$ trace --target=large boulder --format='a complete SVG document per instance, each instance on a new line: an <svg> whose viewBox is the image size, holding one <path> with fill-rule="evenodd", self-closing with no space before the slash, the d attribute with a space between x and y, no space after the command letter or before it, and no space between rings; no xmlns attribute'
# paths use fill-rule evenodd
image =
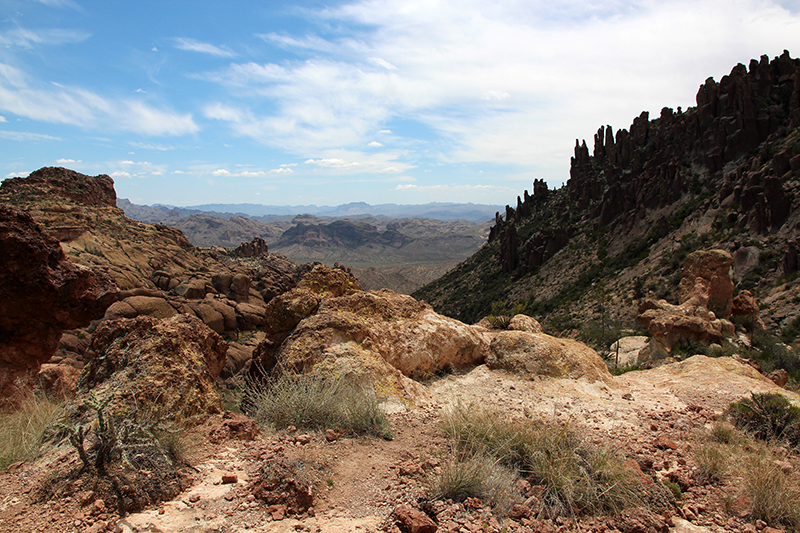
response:
<svg viewBox="0 0 800 533"><path fill-rule="evenodd" d="M730 254L722 250L695 251L687 257L679 287L679 305L670 304L664 300L647 299L640 304L639 309L638 321L648 328L652 338L648 346L640 352L639 362L644 363L670 355L675 346L685 340L708 344L722 342L723 338L731 336L735 333L735 326L728 319L731 315L733 304L733 283L730 275L734 260Z"/></svg>
<svg viewBox="0 0 800 533"><path fill-rule="evenodd" d="M707 251L701 250L689 254L682 271L682 276L679 286L679 304L689 304L706 308L714 313L719 318L730 318L734 287L731 277L731 272L734 261L732 256L724 250L715 249Z"/></svg>
<svg viewBox="0 0 800 533"><path fill-rule="evenodd" d="M360 290L356 281L342 270L319 267L306 274L295 289L275 298L268 304L266 314L268 336L254 352L253 372L319 372L332 375L349 375L353 380L372 384L381 396L399 396L413 400L424 394L423 389L411 379L427 378L443 370L479 364L485 357L488 343L482 335L463 323L436 314L428 304L391 291L365 292Z"/></svg>
<svg viewBox="0 0 800 533"><path fill-rule="evenodd" d="M76 265L69 261L56 240L48 236L40 226L27 214L8 206L0 204L0 403L13 403L19 389L29 389L42 363L46 362L57 350L62 331L85 326L100 316L117 297L118 289L106 274Z"/></svg>
<svg viewBox="0 0 800 533"><path fill-rule="evenodd" d="M181 423L190 422L205 415L222 412L222 403L214 382L226 363L227 346L223 339L196 317L180 314L161 320L145 316L103 322L93 334L91 347L87 353L89 360L82 374L72 411L79 415L85 412L81 407L83 401L91 393L102 399L113 397L108 407L108 415L114 418L135 418L150 415L156 419Z"/></svg>
<svg viewBox="0 0 800 533"><path fill-rule="evenodd" d="M584 378L591 382L610 380L611 376L606 365L597 352L584 344L574 340L556 338L543 333L534 333L523 331L503 331L496 334L491 342L486 360L487 366L492 369L502 369L531 378L538 376L575 379Z"/></svg>

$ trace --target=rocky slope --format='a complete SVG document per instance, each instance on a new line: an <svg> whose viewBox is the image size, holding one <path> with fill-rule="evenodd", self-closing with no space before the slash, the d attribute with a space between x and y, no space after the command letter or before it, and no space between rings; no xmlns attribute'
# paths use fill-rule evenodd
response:
<svg viewBox="0 0 800 533"><path fill-rule="evenodd" d="M796 336L800 287L797 283L800 212L800 61L785 53L771 60L766 56L735 67L718 82L710 78L698 90L695 108L663 109L656 119L643 112L628 129L600 128L591 145L577 140L568 183L560 189L550 190L543 181L534 180L532 196L526 190L516 203L497 216L488 241L481 250L442 278L415 292L414 296L430 302L438 312L472 322L491 311L491 303L522 304L550 330L566 332L588 323L634 325L639 303L648 296L676 302L680 269L686 256L693 250L719 248L732 254L736 292L747 289L762 303L762 319L773 332Z"/></svg>
<svg viewBox="0 0 800 533"><path fill-rule="evenodd" d="M456 264L478 250L488 235L489 220L479 222L452 218L457 214L476 216L464 206L451 206L452 214L443 206L439 215L448 219L420 218L388 218L359 214L372 206L342 206L333 212L338 218L322 218L313 215L254 217L212 212L197 212L183 208L172 208L137 206L121 199L117 204L132 218L148 223L159 222L181 230L190 242L197 246L214 246L233 247L257 237L265 240L272 251L282 254L297 262L321 261L330 264L338 262L356 268L355 272L366 288L375 289L386 288L400 292L408 293L441 276ZM438 214L431 205L427 211L420 210L432 217ZM378 210L389 209L385 206L374 206Z"/></svg>

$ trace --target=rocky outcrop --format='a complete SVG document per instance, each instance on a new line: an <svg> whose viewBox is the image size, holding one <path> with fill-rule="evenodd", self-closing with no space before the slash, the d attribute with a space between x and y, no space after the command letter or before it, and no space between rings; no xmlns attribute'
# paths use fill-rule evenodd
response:
<svg viewBox="0 0 800 533"><path fill-rule="evenodd" d="M538 376L545 376L555 378L569 378L573 379L584 378L591 382L601 380L610 380L611 376L602 358L592 349L582 343L569 339L560 339L541 333L533 333L521 331L503 331L495 335L489 347L486 363L489 368L505 370L531 378Z"/></svg>
<svg viewBox="0 0 800 533"><path fill-rule="evenodd" d="M687 258L681 274L681 280L679 286L679 304L705 308L720 318L730 318L733 299L734 284L731 278L732 256L724 250L694 251Z"/></svg>
<svg viewBox="0 0 800 533"><path fill-rule="evenodd" d="M679 305L670 304L664 300L647 299L640 304L638 320L648 329L653 338L648 347L640 353L639 363L647 359L656 359L670 354L675 346L684 339L708 344L722 342L723 338L733 336L736 327L729 321L733 304L733 292L734 286L730 276L733 259L730 254L722 250L695 251L687 257L679 287Z"/></svg>
<svg viewBox="0 0 800 533"><path fill-rule="evenodd" d="M373 384L381 396L396 396L415 401L425 396L421 387L408 378L421 379L449 367L460 367L480 363L485 355L485 345L481 336L466 325L436 314L427 304L389 291L363 292L355 280L344 271L318 266L306 275L294 289L272 300L266 310L267 337L255 351L252 371L321 373L348 376L354 381Z"/></svg>
<svg viewBox="0 0 800 533"><path fill-rule="evenodd" d="M113 398L107 408L110 417L141 420L149 416L156 420L190 423L200 421L205 415L222 412L222 403L214 382L226 363L227 346L223 339L194 316L176 315L162 320L142 316L132 319L109 320L101 324L94 333L88 354L89 360L83 372L78 388L78 395L69 410L68 418L80 417L84 414L83 400L91 393L100 399Z"/></svg>
<svg viewBox="0 0 800 533"><path fill-rule="evenodd" d="M586 378L592 381L606 379L611 376L597 353L579 342L554 338L542 333L538 321L520 314L510 319L511 331L492 329L487 319L473 326L439 315L426 303L386 290L365 292L344 272L319 266L307 274L294 289L273 299L267 306L266 317L268 336L254 351L250 373L255 376L261 373L319 373L325 375L347 376L349 380L370 385L384 398L415 402L424 401L427 395L417 381L455 369L472 367L485 362L494 368L502 368L529 377L543 375L561 378Z"/></svg>
<svg viewBox="0 0 800 533"><path fill-rule="evenodd" d="M59 167L45 167L31 173L25 178L12 178L4 180L0 186L0 195L19 196L35 196L44 195L56 198L65 198L79 204L101 207L116 207L116 196L113 179L107 175L87 176L71 170Z"/></svg>
<svg viewBox="0 0 800 533"><path fill-rule="evenodd" d="M118 290L108 276L74 264L68 260L56 240L52 238L27 214L0 203L0 311L0 397L5 403L14 400L16 387L30 388L41 364L47 361L56 351L62 331L84 326L100 315L116 299Z"/></svg>

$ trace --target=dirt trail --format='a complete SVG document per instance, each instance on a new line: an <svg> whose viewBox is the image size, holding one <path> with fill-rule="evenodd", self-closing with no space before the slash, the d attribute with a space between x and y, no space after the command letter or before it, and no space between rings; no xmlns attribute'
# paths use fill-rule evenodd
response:
<svg viewBox="0 0 800 533"><path fill-rule="evenodd" d="M449 375L426 384L432 399L429 405L389 415L394 441L371 438L343 439L328 443L323 435L312 435L309 444L293 443L296 434L283 433L260 436L253 442L227 441L218 446L205 441L195 450L195 480L191 487L173 500L152 509L130 515L116 524L116 531L127 532L315 532L375 532L399 503L415 503L422 489L426 472L435 467L447 448L438 423L442 410L458 403L489 403L506 411L509 417L528 417L571 422L593 441L613 444L628 456L653 453L652 441L662 435L680 443L689 440L724 407L752 391L778 390L776 386L745 365L729 359L710 359L699 356L683 362L592 383L582 380L524 379L480 366L466 373ZM313 511L300 519L278 516L275 520L268 507L249 493L247 484L257 476L260 464L277 453L290 460L313 467L318 479ZM53 512L24 510L25 494L15 493L25 481L31 482L32 473L0 476L0 531L53 531L39 526L59 524L58 531L99 531L103 521L80 514L77 520L68 506L53 507ZM222 483L223 476L236 475L236 483ZM787 393L799 404L797 395ZM668 456L663 468L671 464Z"/></svg>

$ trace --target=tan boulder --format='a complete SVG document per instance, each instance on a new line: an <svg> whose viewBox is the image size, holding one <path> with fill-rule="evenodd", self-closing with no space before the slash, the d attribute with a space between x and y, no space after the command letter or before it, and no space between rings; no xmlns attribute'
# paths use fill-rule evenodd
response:
<svg viewBox="0 0 800 533"><path fill-rule="evenodd" d="M638 365L640 351L647 345L649 338L646 336L629 336L621 338L610 346L611 362L618 367L633 366Z"/></svg>
<svg viewBox="0 0 800 533"><path fill-rule="evenodd" d="M266 325L265 316L265 308L263 307L246 303L240 303L236 305L235 310L238 330L246 331L264 327Z"/></svg>
<svg viewBox="0 0 800 533"><path fill-rule="evenodd" d="M204 300L198 303L192 302L189 306L195 314L199 318L209 327L218 334L223 334L225 330L225 320L222 314L211 305Z"/></svg>
<svg viewBox="0 0 800 533"><path fill-rule="evenodd" d="M524 331L532 333L543 333L543 329L538 321L532 317L522 314L518 314L511 318L507 330Z"/></svg>
<svg viewBox="0 0 800 533"><path fill-rule="evenodd" d="M65 364L51 364L47 363L42 365L36 377L35 388L44 392L53 397L64 399L75 397L77 384L81 374L80 370L72 366Z"/></svg>
<svg viewBox="0 0 800 533"><path fill-rule="evenodd" d="M214 308L223 318L224 331L235 331L237 328L237 320L235 306L235 302L224 299L210 298L207 296L203 303L207 304Z"/></svg>
<svg viewBox="0 0 800 533"><path fill-rule="evenodd" d="M718 318L730 318L734 286L731 276L733 258L727 251L715 249L706 251L701 250L691 253L687 258L682 273L682 277L679 287L679 304L690 303L695 306L701 306L715 313Z"/></svg>
<svg viewBox="0 0 800 533"><path fill-rule="evenodd" d="M133 318L137 316L149 316L153 318L160 319L167 318L175 315L179 312L164 298L152 296L131 296L113 304L107 309L104 320L110 320L122 318Z"/></svg>
<svg viewBox="0 0 800 533"><path fill-rule="evenodd" d="M489 368L505 370L528 377L541 376L576 379L585 378L591 382L611 380L611 376L601 357L592 349L580 342L569 339L560 339L541 333L532 333L521 331L503 331L496 334L489 347L486 363Z"/></svg>

